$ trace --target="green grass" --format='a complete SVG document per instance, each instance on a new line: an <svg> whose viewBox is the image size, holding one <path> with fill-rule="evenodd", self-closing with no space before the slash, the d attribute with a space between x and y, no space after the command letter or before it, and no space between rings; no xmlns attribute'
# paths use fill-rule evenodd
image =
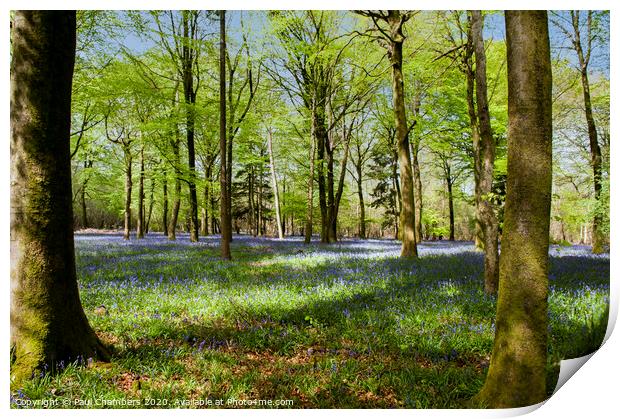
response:
<svg viewBox="0 0 620 419"><path fill-rule="evenodd" d="M334 408L387 407L422 408L464 408L482 386L491 351L494 329L495 298L485 295L482 288L482 256L467 244L430 243L420 246L422 257L417 261L398 259L398 244L385 241L348 241L340 245L304 247L300 242L235 238L232 263L220 261L218 243L212 238L198 244L170 243L158 237L124 244L118 237L87 236L76 239L78 272L82 302L91 324L105 343L113 345L116 353L110 363L73 360L61 373L36 376L11 394L13 406L32 407L35 400L55 401L53 407L103 407L101 401L132 402L142 407L233 407L227 400L292 400L292 407ZM587 354L599 346L604 333L609 284L609 258L594 258L581 253L567 254L551 251L550 292L549 390L553 390L559 359ZM107 314L95 314L101 304L107 308Z"/></svg>

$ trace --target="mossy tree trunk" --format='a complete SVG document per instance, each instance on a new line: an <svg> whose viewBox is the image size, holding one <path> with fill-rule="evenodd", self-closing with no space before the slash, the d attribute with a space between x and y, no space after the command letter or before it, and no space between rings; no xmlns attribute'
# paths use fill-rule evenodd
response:
<svg viewBox="0 0 620 419"><path fill-rule="evenodd" d="M511 408L531 405L544 401L546 396L548 260L548 253L552 168L552 136L551 67L547 15L547 11L506 11L509 128L508 133L508 171L504 229L500 262L500 271L494 346L487 378L478 398L486 406L496 408Z"/></svg>
<svg viewBox="0 0 620 419"><path fill-rule="evenodd" d="M11 93L11 307L11 382L13 387L47 365L52 369L61 361L76 360L78 356L106 359L110 354L90 327L80 302L76 273L74 252L70 156L70 126L71 92L76 36L76 15L74 11L16 11L13 18L12 32Z"/></svg>
<svg viewBox="0 0 620 419"><path fill-rule="evenodd" d="M498 222L490 195L492 191L495 156L495 140L492 132L487 94L486 57L483 36L483 19L481 11L473 9L470 13L471 19L471 35L475 58L476 103L477 109L479 136L477 164L478 168L478 218L481 222L483 235L485 268L484 281L486 292L493 294L497 292L499 271L498 236Z"/></svg>

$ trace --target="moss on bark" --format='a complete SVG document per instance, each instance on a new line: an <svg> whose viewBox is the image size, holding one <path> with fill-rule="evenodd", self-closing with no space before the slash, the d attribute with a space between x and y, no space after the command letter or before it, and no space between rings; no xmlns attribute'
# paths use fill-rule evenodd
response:
<svg viewBox="0 0 620 419"><path fill-rule="evenodd" d="M107 358L110 352L102 345L88 323L80 302L75 268L69 139L70 121L71 86L74 61L76 28L75 12L57 11L16 11L14 17L12 31L11 96L11 360L11 386L15 386L46 366L52 371L58 362L74 360L79 356Z"/></svg>
<svg viewBox="0 0 620 419"><path fill-rule="evenodd" d="M477 401L489 407L508 408L532 405L543 401L546 397L547 330L548 254L549 220L551 196L551 71L547 16L546 11L506 11L508 70L509 129L508 136L508 172L504 230L501 255L495 338L490 366L484 386L477 397Z"/></svg>

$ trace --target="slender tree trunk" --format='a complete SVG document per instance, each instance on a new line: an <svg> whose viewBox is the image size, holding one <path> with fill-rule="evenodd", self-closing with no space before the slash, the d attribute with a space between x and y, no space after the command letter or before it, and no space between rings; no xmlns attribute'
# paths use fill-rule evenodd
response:
<svg viewBox="0 0 620 419"><path fill-rule="evenodd" d="M168 234L168 199L167 176L167 172L165 168L163 170L162 184L163 190L163 198L162 221L163 233L166 237Z"/></svg>
<svg viewBox="0 0 620 419"><path fill-rule="evenodd" d="M208 215L209 195L209 191L208 182L209 181L205 180L205 184L203 192L203 205L201 210L200 231L201 236L208 236Z"/></svg>
<svg viewBox="0 0 620 419"><path fill-rule="evenodd" d="M220 79L219 92L220 96L219 100L220 112L220 153L221 157L220 174L220 181L221 197L220 201L221 237L221 255L222 259L231 260L230 242L230 238L232 234L231 215L229 211L230 207L228 203L230 196L228 196L227 151L226 120L226 40L225 17L225 10L219 10L220 34L220 50L219 75Z"/></svg>
<svg viewBox="0 0 620 419"><path fill-rule="evenodd" d="M170 224L168 230L168 236L169 240L176 240L176 231L181 200L181 177L182 175L180 165L181 165L180 148L180 134L178 128L175 123L175 139L172 144L173 148L174 167L175 175L175 197L172 210Z"/></svg>
<svg viewBox="0 0 620 419"><path fill-rule="evenodd" d="M547 15L547 11L506 11L509 128L508 133L508 172L504 227L503 234L494 346L487 378L477 399L489 407L500 408L513 408L539 403L546 400L548 256L552 169L552 136L551 65Z"/></svg>
<svg viewBox="0 0 620 419"><path fill-rule="evenodd" d="M140 239L144 238L145 215L144 206L144 146L142 146L140 152L140 171L139 175L138 196L138 212L136 228L136 237Z"/></svg>
<svg viewBox="0 0 620 419"><path fill-rule="evenodd" d="M249 224L250 232L254 237L258 234L258 230L256 222L256 210L254 202L254 170L252 165L249 169L248 180L248 194L249 216Z"/></svg>
<svg viewBox="0 0 620 419"><path fill-rule="evenodd" d="M415 199L415 221L416 243L420 243L422 240L422 223L423 201L421 175L418 157L420 146L420 138L414 133L414 138L411 145L412 153L412 165L415 191L414 195ZM417 86L417 91L415 92L414 105L414 118L418 119L420 111L421 101L420 97L419 86Z"/></svg>
<svg viewBox="0 0 620 419"><path fill-rule="evenodd" d="M464 67L464 71L466 78L466 95L473 149L474 165L474 190L475 212L475 222L474 241L476 249L483 249L484 245L481 210L480 173L481 169L480 154L480 133L479 129L478 116L476 112L475 95L475 88L476 76L473 65L472 59L474 51L472 39L472 32L471 17L468 15L469 23L467 38L467 43L465 44Z"/></svg>
<svg viewBox="0 0 620 419"><path fill-rule="evenodd" d="M318 142L318 139L316 135L316 122L315 118L312 118L311 127L311 137L310 142L311 144L309 156L310 162L310 166L307 190L307 198L306 221L304 231L304 244L310 244L311 242L313 226L313 204L314 186L315 164L315 146ZM314 98L312 106L314 109Z"/></svg>
<svg viewBox="0 0 620 419"><path fill-rule="evenodd" d="M573 45L577 53L579 61L586 119L587 124L590 149L591 162L590 162L593 172L594 197L597 203L600 201L600 196L602 188L602 156L600 147L598 141L598 135L592 110L590 88L588 77L589 49L585 57L583 51L579 25L579 11L571 11L572 22L574 33L574 40ZM592 225L592 252L596 254L603 252L605 239L601 229L602 222L601 215L597 213L594 217ZM588 28L591 28L592 11L588 11ZM588 36L593 36L588 32Z"/></svg>
<svg viewBox="0 0 620 419"><path fill-rule="evenodd" d="M331 144L331 140L328 136L326 143L327 165L327 216L326 220L327 226L327 242L332 243L337 242L336 227L336 208L334 186L334 151Z"/></svg>
<svg viewBox="0 0 620 419"><path fill-rule="evenodd" d="M60 361L66 364L82 357L109 358L109 350L103 346L90 326L80 301L75 267L70 152L70 132L71 88L75 53L76 31L76 16L74 11L16 11L13 16L11 34L12 50L10 94L11 144L11 281L10 300L11 387L17 388L46 366L55 371Z"/></svg>
<svg viewBox="0 0 620 419"><path fill-rule="evenodd" d="M325 149L327 140L327 133L325 129L324 116L320 117L315 115L314 127L317 143L317 175L319 194L319 202L321 218L321 243L329 243L328 220L328 213L326 195L325 162ZM315 103L315 113L321 112L316 110L318 107Z"/></svg>
<svg viewBox="0 0 620 419"><path fill-rule="evenodd" d="M183 11L183 36L185 41L182 48L183 76L183 85L185 105L186 125L186 134L188 158L189 181L188 179L189 199L190 241L194 242L198 241L198 218L195 161L195 111L196 93L194 89L193 75L193 65L195 50L193 44L194 31L190 29L189 16L189 11Z"/></svg>
<svg viewBox="0 0 620 419"><path fill-rule="evenodd" d="M492 191L495 155L495 142L491 127L487 94L486 57L482 31L483 27L483 18L480 11L475 10L471 12L472 39L476 61L475 75L476 79L476 100L479 123L479 173L478 177L479 203L479 214L483 230L483 234L485 258L485 292L493 294L497 292L499 276L498 232L499 228L494 206L489 197Z"/></svg>
<svg viewBox="0 0 620 419"><path fill-rule="evenodd" d="M270 162L271 176L272 185L274 196L274 203L277 229L278 233L278 238L282 240L284 235L283 231L283 227L281 221L280 207L280 203L276 171L274 155L273 150L273 145L272 132L271 128L268 128L268 150Z"/></svg>
<svg viewBox="0 0 620 419"><path fill-rule="evenodd" d="M400 222L402 241L401 257L417 257L417 250L415 234L415 208L413 189L413 177L411 164L410 147L408 136L408 128L405 111L404 98L404 87L402 69L402 50L404 38L401 34L402 39L398 43L398 39L394 39L390 46L389 56L392 69L392 79L393 101L398 150L398 158L401 181L402 204L400 216Z"/></svg>
<svg viewBox="0 0 620 419"><path fill-rule="evenodd" d="M151 178L151 186L149 199L148 214L146 218L145 229L145 234L148 234L153 209L154 205L154 196L155 182L154 178Z"/></svg>
<svg viewBox="0 0 620 419"><path fill-rule="evenodd" d="M81 201L82 223L82 228L88 228L89 223L88 220L87 212L86 197L87 193L86 192L88 183L90 178L90 173L84 179L82 183L81 194ZM84 169L88 169L92 168L93 161L87 158L84 162Z"/></svg>
<svg viewBox="0 0 620 419"><path fill-rule="evenodd" d="M258 180L258 199L257 206L258 214L257 219L258 233L261 237L265 235L264 226L264 218L263 209L264 205L263 200L263 183L264 185L263 172L262 167L259 167Z"/></svg>
<svg viewBox="0 0 620 419"><path fill-rule="evenodd" d="M124 240L130 240L131 222L131 210L132 180L132 159L131 150L129 149L129 145L123 144L123 148L125 164L125 198L124 221Z"/></svg>
<svg viewBox="0 0 620 419"><path fill-rule="evenodd" d="M366 235L365 206L363 192L363 184L361 158L360 160L360 164L356 165L357 177L356 181L357 185L357 190L359 202L360 210L359 231L359 235L361 239L365 239Z"/></svg>
<svg viewBox="0 0 620 419"><path fill-rule="evenodd" d="M454 242L455 238L455 219L454 208L453 185L453 181L451 175L451 168L449 164L446 164L446 181L448 196L449 218L449 240Z"/></svg>

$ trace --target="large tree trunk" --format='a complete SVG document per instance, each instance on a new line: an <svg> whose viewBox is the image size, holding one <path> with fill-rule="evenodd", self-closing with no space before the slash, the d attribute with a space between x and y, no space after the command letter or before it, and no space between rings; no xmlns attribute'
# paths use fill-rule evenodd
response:
<svg viewBox="0 0 620 419"><path fill-rule="evenodd" d="M478 397L487 407L512 408L535 404L546 400L548 253L552 170L552 136L551 67L547 15L547 11L506 11L509 128L508 133L508 168L507 189L500 269L495 338L490 365L485 384Z"/></svg>
<svg viewBox="0 0 620 419"><path fill-rule="evenodd" d="M417 250L415 234L415 206L413 190L413 177L411 165L410 147L408 136L408 128L405 111L404 98L404 89L402 69L402 51L404 38L401 27L391 35L394 35L390 44L389 55L392 71L393 102L398 149L398 157L401 180L402 206L400 216L400 222L402 241L401 257L417 257ZM399 12L390 11L391 14ZM401 19L397 15L396 20Z"/></svg>
<svg viewBox="0 0 620 419"><path fill-rule="evenodd" d="M124 240L130 240L131 223L131 211L132 181L132 158L131 151L128 144L123 144L123 148L125 167L125 197L124 220Z"/></svg>
<svg viewBox="0 0 620 419"><path fill-rule="evenodd" d="M486 67L486 57L482 31L483 27L483 18L481 12L474 10L471 14L472 39L476 61L475 75L476 79L476 101L480 135L478 148L479 154L478 160L479 164L478 186L479 196L479 216L482 224L485 256L485 292L493 294L497 292L499 272L498 233L499 226L494 207L490 197L492 191L495 155L495 143L491 127L487 94Z"/></svg>
<svg viewBox="0 0 620 419"><path fill-rule="evenodd" d="M574 33L574 40L573 45L577 53L579 61L586 119L587 124L590 149L591 162L590 162L593 172L593 182L596 202L600 201L600 196L602 188L602 159L601 150L598 141L598 135L592 110L590 88L588 77L588 68L590 51L588 46L587 56L584 56L579 26L579 11L571 11L572 22ZM592 253L602 253L604 250L604 244L605 238L601 231L602 215L597 212L593 220L592 229ZM591 28L592 11L588 11L588 28ZM588 32L588 36L593 36Z"/></svg>
<svg viewBox="0 0 620 419"><path fill-rule="evenodd" d="M278 239L283 239L284 234L283 231L283 226L281 222L280 205L278 186L276 172L275 161L273 151L273 145L272 132L271 128L268 128L268 150L270 162L271 175L272 187L274 195L274 203L276 219L276 223L278 234Z"/></svg>
<svg viewBox="0 0 620 419"><path fill-rule="evenodd" d="M75 53L76 31L76 16L74 11L16 11L13 17L12 28L11 97L11 267L11 386L18 386L46 365L54 371L62 360L66 365L80 356L107 359L110 353L101 343L91 328L81 305L75 267L70 156L70 132L71 88Z"/></svg>
<svg viewBox="0 0 620 419"><path fill-rule="evenodd" d="M144 198L144 145L142 145L140 153L140 171L139 175L138 196L138 212L136 228L136 238L140 239L144 238L145 221Z"/></svg>
<svg viewBox="0 0 620 419"><path fill-rule="evenodd" d="M228 203L230 196L228 196L227 153L226 118L226 42L225 15L225 10L219 10L220 32L220 51L219 74L220 79L219 92L220 96L219 100L220 116L220 153L221 157L220 174L220 181L221 197L220 201L221 237L221 257L226 260L231 260L230 243L230 238L232 234L230 207Z"/></svg>

